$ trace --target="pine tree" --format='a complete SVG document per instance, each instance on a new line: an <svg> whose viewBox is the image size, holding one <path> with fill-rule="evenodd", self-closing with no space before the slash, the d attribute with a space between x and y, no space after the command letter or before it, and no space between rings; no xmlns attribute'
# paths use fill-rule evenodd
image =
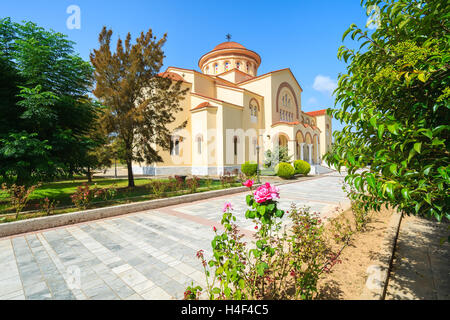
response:
<svg viewBox="0 0 450 320"><path fill-rule="evenodd" d="M132 168L132 161L151 163L163 161L155 149L157 145L164 150L168 150L170 146L171 132L167 126L175 120L175 114L182 110L180 103L188 89L182 89L182 81L175 82L168 78L157 76L163 64L164 54L162 48L167 38L167 33L158 41L150 28L146 34L142 33L136 40L135 44L131 44L131 36L129 32L125 40L118 39L115 53L111 52L111 37L113 32L104 27L99 36L99 49L92 52L90 58L95 70L96 87L93 93L107 108L102 119L106 125L109 132L115 134L125 149L124 159L127 164L128 174L128 187L134 187L134 180Z"/></svg>

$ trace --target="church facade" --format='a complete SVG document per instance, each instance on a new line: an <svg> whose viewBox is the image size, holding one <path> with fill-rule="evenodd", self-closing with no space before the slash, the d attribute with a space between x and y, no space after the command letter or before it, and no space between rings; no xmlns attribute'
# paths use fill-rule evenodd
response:
<svg viewBox="0 0 450 320"><path fill-rule="evenodd" d="M176 115L177 120L170 125L173 132L170 151L162 150L154 146L164 161L148 165L137 163L133 165L133 173L152 175L219 175L238 169L246 161L257 161L259 153L259 163L264 164L264 154L266 150L272 150L279 145L287 147L293 160L301 159L310 163L314 172L315 165L321 164L322 156L331 148L331 119L324 110L303 113L301 105L302 88L289 68L258 75L261 58L257 53L246 48L238 43L229 41L220 44L199 59L198 66L201 71L173 67L169 67L159 76L168 77L174 81L182 81L182 87L190 89L181 103L183 110ZM183 129L175 130L185 120L187 124Z"/></svg>

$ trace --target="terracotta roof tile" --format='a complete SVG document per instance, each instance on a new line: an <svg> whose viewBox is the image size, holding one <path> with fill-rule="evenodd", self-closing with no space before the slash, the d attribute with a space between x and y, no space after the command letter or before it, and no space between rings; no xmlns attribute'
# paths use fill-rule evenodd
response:
<svg viewBox="0 0 450 320"><path fill-rule="evenodd" d="M323 109L321 110L313 111L309 112L305 112L307 115L314 116L314 117L317 116L325 115L327 110L328 109Z"/></svg>
<svg viewBox="0 0 450 320"><path fill-rule="evenodd" d="M213 50L228 49L236 48L243 49L247 49L244 46L236 42L228 41L230 42L224 42L216 46L215 46Z"/></svg>
<svg viewBox="0 0 450 320"><path fill-rule="evenodd" d="M157 75L166 78L170 78L171 80L178 81L184 81L183 76L182 78L179 74L172 72L166 72L168 71L160 73Z"/></svg>
<svg viewBox="0 0 450 320"><path fill-rule="evenodd" d="M207 107L208 107L212 106L208 103L210 102L205 102L201 103L192 109L190 110L195 110Z"/></svg>

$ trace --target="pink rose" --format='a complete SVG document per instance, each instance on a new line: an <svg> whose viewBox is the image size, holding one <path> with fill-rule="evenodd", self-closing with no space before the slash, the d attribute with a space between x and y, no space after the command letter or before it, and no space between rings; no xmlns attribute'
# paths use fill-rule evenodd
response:
<svg viewBox="0 0 450 320"><path fill-rule="evenodd" d="M227 212L225 211L231 210L233 209L231 204L230 202L226 202L224 205L223 212Z"/></svg>
<svg viewBox="0 0 450 320"><path fill-rule="evenodd" d="M253 186L254 182L253 180L248 180L244 182L243 185L249 188L251 188Z"/></svg>
<svg viewBox="0 0 450 320"><path fill-rule="evenodd" d="M275 186L269 185L271 184L267 182L267 183L257 188L254 194L254 198L257 203L261 203L278 198L279 198L279 189Z"/></svg>

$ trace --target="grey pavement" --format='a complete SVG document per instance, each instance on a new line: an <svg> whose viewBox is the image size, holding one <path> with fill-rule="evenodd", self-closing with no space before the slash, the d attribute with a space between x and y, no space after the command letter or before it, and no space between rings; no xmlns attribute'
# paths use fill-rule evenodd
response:
<svg viewBox="0 0 450 320"><path fill-rule="evenodd" d="M450 230L450 224L446 223L440 223L412 216L404 216L401 223L392 269L389 280L386 295L386 300L450 300L450 243L447 241L441 244L440 240L448 237Z"/></svg>
<svg viewBox="0 0 450 320"><path fill-rule="evenodd" d="M116 299L182 299L185 288L193 282L204 286L205 279L201 263L196 257L196 252L200 249L205 250L206 257L211 257L210 242L213 236L212 226L220 226L223 205L226 200L231 202L240 228L247 231L247 235L254 231L253 223L244 217L246 192L191 203L135 213L111 218L0 239L0 299L56 299L60 300L77 299L111 300ZM344 179L339 174L335 173L304 181L281 185L279 207L288 210L293 202L299 207L307 206L324 216L329 215L335 207L348 205L348 200L341 188Z"/></svg>

